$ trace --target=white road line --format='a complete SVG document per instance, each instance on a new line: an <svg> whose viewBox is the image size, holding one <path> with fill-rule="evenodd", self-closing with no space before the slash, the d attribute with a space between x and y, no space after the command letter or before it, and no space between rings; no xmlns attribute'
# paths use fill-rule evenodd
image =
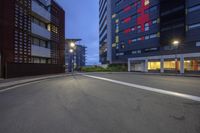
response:
<svg viewBox="0 0 200 133"><path fill-rule="evenodd" d="M195 101L200 102L200 97L186 94L176 92L164 90L156 88L154 88L146 86L139 85L125 82L121 81L114 80L106 78L94 76L81 74L83 75L83 76L96 79L102 80L118 84L127 86L136 88L149 91L158 93L162 94L169 95L182 98L191 100Z"/></svg>

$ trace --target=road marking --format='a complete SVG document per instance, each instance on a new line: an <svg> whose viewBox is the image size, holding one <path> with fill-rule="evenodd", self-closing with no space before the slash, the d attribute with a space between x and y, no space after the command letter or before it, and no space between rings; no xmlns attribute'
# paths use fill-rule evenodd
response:
<svg viewBox="0 0 200 133"><path fill-rule="evenodd" d="M154 88L146 86L139 85L137 84L129 83L121 81L114 80L106 78L94 76L81 74L86 77L87 77L101 80L110 82L118 84L127 86L136 88L149 91L158 93L168 95L182 98L191 100L195 101L200 102L200 97L186 94L176 92L164 90L156 88Z"/></svg>

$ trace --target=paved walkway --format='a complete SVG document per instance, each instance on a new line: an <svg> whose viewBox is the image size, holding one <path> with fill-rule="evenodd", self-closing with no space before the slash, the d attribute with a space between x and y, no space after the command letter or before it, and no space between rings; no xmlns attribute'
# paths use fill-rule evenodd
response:
<svg viewBox="0 0 200 133"><path fill-rule="evenodd" d="M53 78L62 77L71 75L72 74L68 74L64 73L65 74L48 75L33 76L25 77L16 78L6 79L0 79L0 90L3 89L8 88L6 87L11 87L17 85L28 83L42 80Z"/></svg>

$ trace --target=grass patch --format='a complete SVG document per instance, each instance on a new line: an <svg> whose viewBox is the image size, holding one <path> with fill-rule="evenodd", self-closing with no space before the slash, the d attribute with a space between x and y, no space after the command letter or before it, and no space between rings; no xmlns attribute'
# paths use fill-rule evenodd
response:
<svg viewBox="0 0 200 133"><path fill-rule="evenodd" d="M100 66L96 66L82 67L81 70L83 72L126 72L127 70L127 65L115 64L111 64L113 65L107 65L109 66L105 68Z"/></svg>

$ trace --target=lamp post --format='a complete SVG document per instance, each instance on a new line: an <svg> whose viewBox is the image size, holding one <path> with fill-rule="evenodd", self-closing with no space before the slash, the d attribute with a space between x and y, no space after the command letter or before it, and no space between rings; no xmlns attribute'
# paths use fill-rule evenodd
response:
<svg viewBox="0 0 200 133"><path fill-rule="evenodd" d="M178 53L178 49L180 42L179 40L175 40L171 43L174 44L172 45L176 47L175 56L175 66L176 64L175 68L176 66L176 70L178 73L178 59L177 55Z"/></svg>
<svg viewBox="0 0 200 133"><path fill-rule="evenodd" d="M76 44L73 42L71 42L70 45L69 53L70 53L72 57L70 61L71 65L71 72L74 72L74 53L76 48Z"/></svg>

